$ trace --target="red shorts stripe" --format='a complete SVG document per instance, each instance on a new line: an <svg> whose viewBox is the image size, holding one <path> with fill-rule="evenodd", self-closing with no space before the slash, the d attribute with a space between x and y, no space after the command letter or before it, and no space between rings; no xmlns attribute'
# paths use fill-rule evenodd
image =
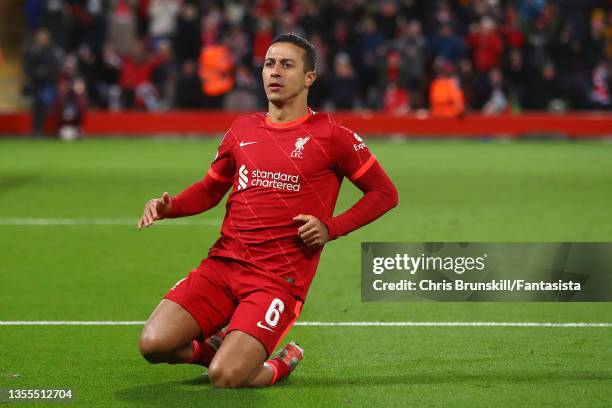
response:
<svg viewBox="0 0 612 408"><path fill-rule="evenodd" d="M279 338L275 346L274 347L275 350L284 338L288 332L292 327L298 318L301 312L301 310L303 303L298 301L295 305L294 312L295 316L287 326Z"/></svg>

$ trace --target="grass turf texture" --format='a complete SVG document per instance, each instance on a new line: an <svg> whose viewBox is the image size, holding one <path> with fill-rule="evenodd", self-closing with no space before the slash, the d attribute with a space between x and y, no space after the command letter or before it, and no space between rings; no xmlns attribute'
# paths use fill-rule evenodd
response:
<svg viewBox="0 0 612 408"><path fill-rule="evenodd" d="M306 358L287 383L265 390L214 390L195 366L147 365L136 351L140 327L0 327L0 388L74 387L78 406L233 406L237 405L312 406L328 405L353 406L463 406L468 405L607 406L612 398L612 328L441 328L295 327L286 338L298 340L306 349ZM443 141L406 143L368 142L399 188L400 206L374 224L327 245L301 318L305 321L471 321L611 322L612 303L360 303L359 243L363 241L612 241L612 226L609 209L612 198L612 144L599 143L523 143ZM167 221L139 233L133 226L0 226L0 320L144 320L167 289L199 262L218 235L219 226L178 226L175 221ZM133 218L135 224L145 200L167 190L174 194L204 174L214 154L217 140L89 140L71 144L48 141L2 140L0 144L0 218ZM336 213L345 209L360 196L356 189L345 182ZM222 206L195 219L221 220Z"/></svg>

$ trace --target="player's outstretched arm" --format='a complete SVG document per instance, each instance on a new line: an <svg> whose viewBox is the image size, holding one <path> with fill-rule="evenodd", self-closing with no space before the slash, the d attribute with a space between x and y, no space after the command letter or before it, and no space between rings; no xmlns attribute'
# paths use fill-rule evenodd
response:
<svg viewBox="0 0 612 408"><path fill-rule="evenodd" d="M232 184L232 181L221 181L207 174L203 179L195 183L174 197L170 197L166 192L161 198L149 200L145 206L145 209L142 217L138 224L138 228L147 227L153 224L153 222L166 218L176 218L194 215L201 213L216 206L221 200Z"/></svg>
<svg viewBox="0 0 612 408"><path fill-rule="evenodd" d="M146 202L144 209L143 214L138 223L138 229L152 225L156 221L165 218L171 211L172 206L171 199L168 192L164 192L161 198L153 199Z"/></svg>

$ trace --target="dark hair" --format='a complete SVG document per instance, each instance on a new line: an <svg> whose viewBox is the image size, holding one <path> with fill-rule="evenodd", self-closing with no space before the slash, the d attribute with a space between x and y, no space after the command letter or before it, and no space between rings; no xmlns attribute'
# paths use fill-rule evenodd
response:
<svg viewBox="0 0 612 408"><path fill-rule="evenodd" d="M316 59L317 61L316 51L314 47L310 42L303 38L293 33L289 33L287 34L281 34L277 36L273 39L272 44L281 42L285 42L293 44L303 49L304 51L304 72L310 71L314 71L316 67Z"/></svg>

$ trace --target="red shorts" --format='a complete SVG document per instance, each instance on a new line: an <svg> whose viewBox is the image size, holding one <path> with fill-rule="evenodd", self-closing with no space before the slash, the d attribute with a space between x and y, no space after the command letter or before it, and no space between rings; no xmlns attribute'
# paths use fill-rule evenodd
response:
<svg viewBox="0 0 612 408"><path fill-rule="evenodd" d="M189 312L198 323L205 338L227 326L227 333L233 330L238 330L246 333L257 339L265 348L269 357L296 320L301 310L302 302L296 298L280 282L245 263L225 258L210 257L203 260L200 265L174 286L164 297L177 303Z"/></svg>

